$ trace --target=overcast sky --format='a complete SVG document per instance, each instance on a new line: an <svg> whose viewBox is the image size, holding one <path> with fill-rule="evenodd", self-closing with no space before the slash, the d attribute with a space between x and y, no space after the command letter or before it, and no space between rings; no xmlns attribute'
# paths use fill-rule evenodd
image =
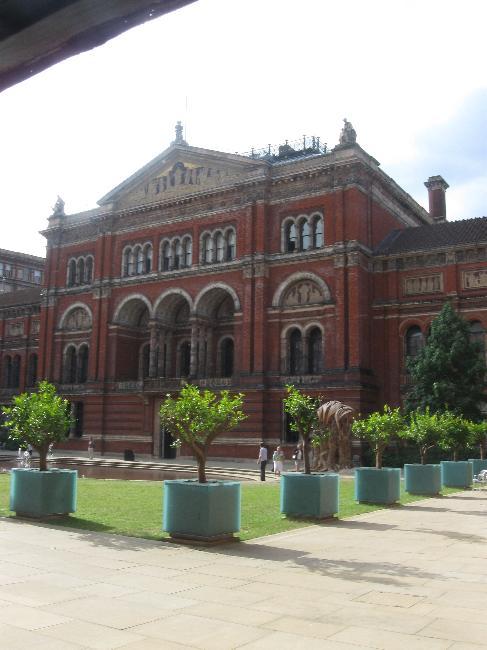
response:
<svg viewBox="0 0 487 650"><path fill-rule="evenodd" d="M485 50L486 0L449 1L383 0L199 0L192 5L131 30L96 49L67 60L0 94L0 156L2 227L0 247L44 256L44 238L37 233L45 227L58 193L65 201L68 214L95 207L99 198L170 145L178 118L184 122L186 140L192 145L230 152L245 152L252 148L314 134L333 147L337 143L344 116L356 129L359 143L380 162L383 169L426 208L428 195L423 183L429 175L442 174L450 185L447 195L448 219L487 216L487 70Z"/></svg>

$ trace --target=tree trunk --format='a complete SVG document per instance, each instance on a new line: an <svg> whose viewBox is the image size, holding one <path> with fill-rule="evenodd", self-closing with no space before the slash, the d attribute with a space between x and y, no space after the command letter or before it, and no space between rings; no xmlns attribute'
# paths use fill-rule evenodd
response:
<svg viewBox="0 0 487 650"><path fill-rule="evenodd" d="M375 456L376 458L376 469L382 469L382 448L378 447L376 450Z"/></svg>
<svg viewBox="0 0 487 650"><path fill-rule="evenodd" d="M420 448L420 461L422 465L424 465L426 460L426 454L425 450Z"/></svg>
<svg viewBox="0 0 487 650"><path fill-rule="evenodd" d="M484 441L479 444L480 458L482 460L486 459L485 458L485 441Z"/></svg>
<svg viewBox="0 0 487 650"><path fill-rule="evenodd" d="M206 455L205 450L200 448L196 446L192 446L193 450L197 463L198 469L198 483L207 483L206 474Z"/></svg>
<svg viewBox="0 0 487 650"><path fill-rule="evenodd" d="M311 472L309 454L309 440L307 436L302 438L303 442L303 451L304 469L304 473L306 474L310 474Z"/></svg>
<svg viewBox="0 0 487 650"><path fill-rule="evenodd" d="M454 449L456 450L453 450L453 461L457 461L458 459L458 450Z"/></svg>
<svg viewBox="0 0 487 650"><path fill-rule="evenodd" d="M39 447L38 446L37 450L39 454L39 470L42 471L47 471L48 467L47 466L47 461L48 445L44 445Z"/></svg>

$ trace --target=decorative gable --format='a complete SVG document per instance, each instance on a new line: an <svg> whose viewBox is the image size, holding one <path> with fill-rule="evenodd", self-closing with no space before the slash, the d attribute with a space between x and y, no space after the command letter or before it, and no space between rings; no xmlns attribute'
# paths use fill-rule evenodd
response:
<svg viewBox="0 0 487 650"><path fill-rule="evenodd" d="M187 195L249 179L263 176L268 166L266 161L193 147L178 142L172 144L168 149L106 195L99 202L100 206L111 202L118 208L134 207Z"/></svg>

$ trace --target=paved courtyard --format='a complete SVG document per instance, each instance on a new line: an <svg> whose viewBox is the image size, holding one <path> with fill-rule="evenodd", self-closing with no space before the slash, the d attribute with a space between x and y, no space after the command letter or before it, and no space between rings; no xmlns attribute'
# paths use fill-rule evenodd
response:
<svg viewBox="0 0 487 650"><path fill-rule="evenodd" d="M335 521L230 546L204 550L123 537L53 528L9 519L0 519L0 647L5 649L66 650L122 648L126 650L217 649L329 649L386 648L471 650L487 647L487 492L467 492L359 516L345 521Z"/></svg>

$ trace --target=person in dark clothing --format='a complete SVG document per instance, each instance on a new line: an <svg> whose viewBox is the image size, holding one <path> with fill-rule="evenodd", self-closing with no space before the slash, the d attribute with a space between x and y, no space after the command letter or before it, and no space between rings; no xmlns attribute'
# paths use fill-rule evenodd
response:
<svg viewBox="0 0 487 650"><path fill-rule="evenodd" d="M260 466L260 480L265 482L265 474L268 457L267 449L263 442L262 442L260 446L257 462Z"/></svg>

